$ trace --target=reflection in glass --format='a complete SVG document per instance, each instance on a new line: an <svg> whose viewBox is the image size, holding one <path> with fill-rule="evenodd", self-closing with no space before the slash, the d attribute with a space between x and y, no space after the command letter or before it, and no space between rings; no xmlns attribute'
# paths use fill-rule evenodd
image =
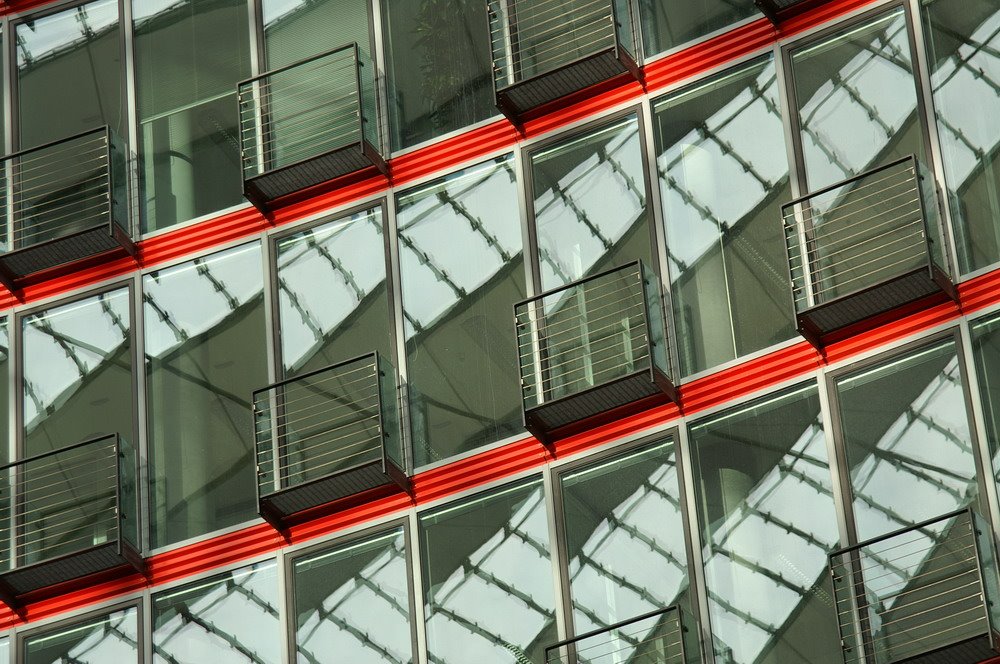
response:
<svg viewBox="0 0 1000 664"><path fill-rule="evenodd" d="M860 542L976 503L978 487L965 396L955 342L949 340L914 353L840 378L836 385L841 425L850 470L855 520Z"/></svg>
<svg viewBox="0 0 1000 664"><path fill-rule="evenodd" d="M790 53L799 126L799 141L809 190L814 191L911 153L923 158L923 130L917 109L917 92L905 11L899 8L861 26L844 29L816 43L797 48Z"/></svg>
<svg viewBox="0 0 1000 664"><path fill-rule="evenodd" d="M282 660L279 634L282 628L278 612L277 566L273 561L254 565L152 596L152 636L153 662L159 664L277 664Z"/></svg>
<svg viewBox="0 0 1000 664"><path fill-rule="evenodd" d="M98 0L50 15L24 21L15 26L17 42L17 85L19 149L25 149L107 125L120 135L124 135L126 123L121 90L122 73L120 32L117 0Z"/></svg>
<svg viewBox="0 0 1000 664"><path fill-rule="evenodd" d="M97 664L139 662L138 629L137 608L131 607L102 617L67 627L57 628L26 638L24 642L24 664Z"/></svg>
<svg viewBox="0 0 1000 664"><path fill-rule="evenodd" d="M543 489L540 480L503 489L455 506L449 506L420 516L420 541L424 588L428 658L440 664L518 664L542 661L544 646L556 641L552 576Z"/></svg>
<svg viewBox="0 0 1000 664"><path fill-rule="evenodd" d="M513 304L526 295L517 192L512 159L508 156L473 167L400 196L397 202L398 237L414 449L414 464L418 466L515 435L522 430L517 352L511 316Z"/></svg>
<svg viewBox="0 0 1000 664"><path fill-rule="evenodd" d="M543 291L636 259L652 264L647 209L647 201L638 122L634 115L597 131L562 142L531 155L535 221Z"/></svg>
<svg viewBox="0 0 1000 664"><path fill-rule="evenodd" d="M779 222L780 204L791 197L774 61L770 58L732 71L713 81L665 99L654 107L657 166L665 223L678 351L683 375L699 372L787 339L794 335L784 237Z"/></svg>
<svg viewBox="0 0 1000 664"><path fill-rule="evenodd" d="M389 306L386 282L386 261L381 208L375 208L282 238L277 243L277 279L282 359L285 377L290 377L362 355L376 350L390 358Z"/></svg>
<svg viewBox="0 0 1000 664"><path fill-rule="evenodd" d="M1000 260L1000 165L998 160L1000 136L996 130L996 119L1000 115L1000 8L994 0L922 0L925 34L931 70L931 82L949 204L957 238L960 270L964 272L975 270Z"/></svg>
<svg viewBox="0 0 1000 664"><path fill-rule="evenodd" d="M385 0L383 6L390 130L392 148L396 150L429 140L499 114L494 103L492 57L485 2L478 0Z"/></svg>
<svg viewBox="0 0 1000 664"><path fill-rule="evenodd" d="M409 608L408 571L403 528L397 528L391 532L330 550L295 561L293 567L298 663L307 664L332 660L330 653L336 653L336 661L354 664L408 664L413 661Z"/></svg>
<svg viewBox="0 0 1000 664"><path fill-rule="evenodd" d="M691 445L699 519L703 532L706 579L716 658L723 663L783 664L788 661L827 664L842 662L826 555L837 547L839 538L817 388L809 386L719 415L691 426Z"/></svg>
<svg viewBox="0 0 1000 664"><path fill-rule="evenodd" d="M672 49L705 36L740 21L759 14L752 2L735 2L731 0L639 0L638 8L642 29L645 53L648 56Z"/></svg>
<svg viewBox="0 0 1000 664"><path fill-rule="evenodd" d="M9 664L10 660L9 649L9 638L0 639L0 664Z"/></svg>
<svg viewBox="0 0 1000 664"><path fill-rule="evenodd" d="M154 548L250 520L257 515L251 398L252 388L267 384L261 254L258 242L146 274L143 279L151 491L151 537Z"/></svg>
<svg viewBox="0 0 1000 664"><path fill-rule="evenodd" d="M140 126L142 202L144 206L143 229L149 232L241 203L242 189L236 84L250 75L247 3L239 0L156 2L133 0L137 96Z"/></svg>
<svg viewBox="0 0 1000 664"><path fill-rule="evenodd" d="M267 62L266 70L278 68L349 43L357 43L363 54L369 55L371 51L369 35L369 16L368 3L363 0L262 0L264 34Z"/></svg>
<svg viewBox="0 0 1000 664"><path fill-rule="evenodd" d="M580 634L606 627L642 614L680 603L685 609L684 622L693 626L688 594L689 582L677 463L673 442L667 441L590 465L562 477L562 492L570 592L573 609L573 633ZM654 621L635 626L650 634L657 626Z"/></svg>
<svg viewBox="0 0 1000 664"><path fill-rule="evenodd" d="M24 455L31 456L57 449L102 434L119 433L127 439L133 439L133 417L134 385L132 370L131 322L129 289L122 288L22 317Z"/></svg>
<svg viewBox="0 0 1000 664"><path fill-rule="evenodd" d="M975 323L972 327L972 345L979 390L979 397L983 409L985 424L985 432L989 446L994 481L1000 482L1000 317L993 317Z"/></svg>

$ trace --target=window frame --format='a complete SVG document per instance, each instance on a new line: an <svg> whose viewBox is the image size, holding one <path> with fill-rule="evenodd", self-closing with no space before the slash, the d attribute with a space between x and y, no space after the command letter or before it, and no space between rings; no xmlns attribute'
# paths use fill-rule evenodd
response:
<svg viewBox="0 0 1000 664"><path fill-rule="evenodd" d="M12 630L8 634L10 641L9 651L10 662L22 664L27 661L27 641L47 633L54 634L111 614L133 608L136 610L137 644L136 642L137 655L136 664L144 663L147 643L145 614L143 597L139 596L106 605L79 613L68 618L57 619L49 622L31 623L23 630Z"/></svg>

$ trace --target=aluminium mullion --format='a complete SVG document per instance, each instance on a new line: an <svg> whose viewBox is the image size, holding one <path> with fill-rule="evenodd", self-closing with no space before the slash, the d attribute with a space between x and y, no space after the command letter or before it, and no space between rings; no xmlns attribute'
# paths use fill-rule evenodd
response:
<svg viewBox="0 0 1000 664"><path fill-rule="evenodd" d="M552 570L552 577L554 596L554 610L558 642L567 639L572 631L570 623L572 619L570 583L566 574L568 554L565 544L565 538L561 536L566 530L563 522L561 485L550 464L545 464L542 469L542 483L549 542L549 558Z"/></svg>
<svg viewBox="0 0 1000 664"><path fill-rule="evenodd" d="M402 296L402 282L398 231L398 221L396 215L397 197L391 190L380 206L381 210L386 267L386 280L389 296L391 328L390 333L390 342L393 348L397 380L396 393L400 432L404 458L404 472L409 476L415 469L409 393L408 362L405 335L405 326Z"/></svg>
<svg viewBox="0 0 1000 664"><path fill-rule="evenodd" d="M277 345L280 341L278 300L275 296L277 289L277 269L275 244L271 238L265 235L262 239L261 246L262 269L266 280L263 292L263 300L265 328L266 365L269 385L277 382L279 374L284 378L280 364L281 352ZM282 479L278 459L281 449L280 435L277 427L272 425L268 433L271 440L271 474L273 486L269 493L280 491L282 487ZM262 477L266 476L259 466L260 444L257 424L258 408L255 400L252 407L254 446L255 490L258 508L260 504ZM278 390L268 390L267 396L269 403L268 411L278 422L284 416L284 400L278 398Z"/></svg>
<svg viewBox="0 0 1000 664"><path fill-rule="evenodd" d="M407 520L404 530L406 534L409 566L410 595L413 599L413 613L412 618L415 629L416 653L416 664L428 664L426 620L421 560L422 555L419 538L419 518L415 510L411 509L407 515Z"/></svg>

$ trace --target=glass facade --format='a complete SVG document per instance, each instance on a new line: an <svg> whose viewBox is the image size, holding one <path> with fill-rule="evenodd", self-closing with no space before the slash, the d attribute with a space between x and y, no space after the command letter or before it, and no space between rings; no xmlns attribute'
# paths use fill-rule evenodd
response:
<svg viewBox="0 0 1000 664"><path fill-rule="evenodd" d="M26 664L91 664L140 662L138 611L134 606L77 624L45 631L25 638L22 662Z"/></svg>
<svg viewBox="0 0 1000 664"><path fill-rule="evenodd" d="M638 0L638 13L642 30L645 53L649 55L674 49L753 16L759 16L753 3L732 2L728 0Z"/></svg>

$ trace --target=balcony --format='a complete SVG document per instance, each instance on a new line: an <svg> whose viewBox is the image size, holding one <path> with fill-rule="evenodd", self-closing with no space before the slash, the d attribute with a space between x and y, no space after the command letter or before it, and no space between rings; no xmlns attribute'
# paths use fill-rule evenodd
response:
<svg viewBox="0 0 1000 664"><path fill-rule="evenodd" d="M658 280L641 261L636 261L548 292L515 305L515 323L518 346L525 427L537 438L546 444L586 428L677 398L677 393L670 377L670 352Z"/></svg>
<svg viewBox="0 0 1000 664"><path fill-rule="evenodd" d="M258 499L261 516L280 530L302 520L384 494L409 489L403 453L394 369L381 355L373 353L274 384L255 392L253 396L256 442Z"/></svg>
<svg viewBox="0 0 1000 664"><path fill-rule="evenodd" d="M684 637L685 631L682 625L681 611L676 606L653 612L549 646L545 650L545 664L685 664Z"/></svg>
<svg viewBox="0 0 1000 664"><path fill-rule="evenodd" d="M919 303L935 299L958 298L950 278L934 180L915 157L909 156L810 194L781 207L794 304L799 332L818 348L843 337L869 329L908 312Z"/></svg>
<svg viewBox="0 0 1000 664"><path fill-rule="evenodd" d="M829 0L754 0L754 3L757 7L773 24L777 25L781 22L800 14L814 7L823 4Z"/></svg>
<svg viewBox="0 0 1000 664"><path fill-rule="evenodd" d="M374 79L374 67L369 57L353 43L261 75L240 83L238 89L242 165L245 197L262 211L290 202L298 196L331 180L341 184L388 171L383 156L381 118Z"/></svg>
<svg viewBox="0 0 1000 664"><path fill-rule="evenodd" d="M620 0L489 0L488 5L497 107L517 125L529 117L545 112L547 105L596 85L626 78L640 80L641 73L636 63L636 28L631 3Z"/></svg>
<svg viewBox="0 0 1000 664"><path fill-rule="evenodd" d="M127 199L127 156L123 143L107 126L4 157L0 176L0 281L10 290L16 290L31 282L53 276L80 261L106 255L113 256L135 255L136 250L129 218Z"/></svg>
<svg viewBox="0 0 1000 664"><path fill-rule="evenodd" d="M973 509L963 509L831 554L830 564L845 664L898 664L973 664L997 657L1000 598L996 550L991 529Z"/></svg>
<svg viewBox="0 0 1000 664"><path fill-rule="evenodd" d="M26 600L59 594L94 576L109 577L145 570L139 543L139 507L136 489L137 456L133 448L119 435L106 435L0 467L0 529L2 536L0 553L0 599L13 608L21 607Z"/></svg>

